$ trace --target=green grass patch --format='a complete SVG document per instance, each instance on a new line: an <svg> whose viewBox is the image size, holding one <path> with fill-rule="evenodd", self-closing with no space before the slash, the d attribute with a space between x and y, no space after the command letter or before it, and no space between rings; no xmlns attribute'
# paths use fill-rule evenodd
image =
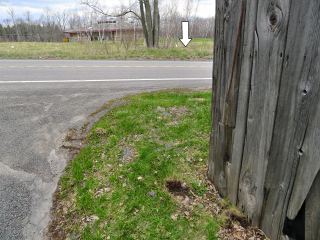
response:
<svg viewBox="0 0 320 240"><path fill-rule="evenodd" d="M206 181L206 173L209 150L210 118L211 92L179 91L168 90L128 97L123 105L114 107L103 117L97 122L88 135L85 146L77 157L70 162L59 184L60 189L56 196L57 200L54 220L53 233L61 238L100 239L217 239L216 234L222 222L218 220L208 206L205 200L214 198L209 193L209 187ZM184 194L177 194L168 189L167 183L172 180L183 183L178 186L178 190L184 190Z"/></svg>
<svg viewBox="0 0 320 240"><path fill-rule="evenodd" d="M178 40L170 39L160 39L159 49L149 49L144 46L144 42L141 40L135 42L105 41L101 43L99 41L87 42L52 42L48 43L38 42L18 42L0 43L0 58L5 59L163 59L186 60L205 60L212 59L213 51L213 39L193 39L187 47L184 47L182 43Z"/></svg>

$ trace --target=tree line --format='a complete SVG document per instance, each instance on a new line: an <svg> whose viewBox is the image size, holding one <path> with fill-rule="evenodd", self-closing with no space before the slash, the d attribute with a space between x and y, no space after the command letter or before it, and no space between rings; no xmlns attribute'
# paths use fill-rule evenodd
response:
<svg viewBox="0 0 320 240"><path fill-rule="evenodd" d="M74 10L53 11L48 7L44 9L42 15L37 19L32 15L30 11L26 11L21 17L17 15L14 8L8 8L8 17L0 23L0 41L3 42L38 41L36 42L62 41L65 36L63 32L67 30L86 28L93 25L103 18L114 16L124 21L131 22L143 28L146 43L148 47L159 47L159 37L165 39L168 47L177 37L182 37L181 28L181 21L189 21L190 25L190 37L195 38L213 38L214 28L214 18L203 18L197 16L197 9L201 0L186 0L185 9L185 14L181 14L178 10L178 5L176 0L170 0L159 6L158 0L154 0L150 4L148 0L139 0L129 6L121 5L112 9L103 7L95 2L88 0L79 0L79 6L80 10Z"/></svg>

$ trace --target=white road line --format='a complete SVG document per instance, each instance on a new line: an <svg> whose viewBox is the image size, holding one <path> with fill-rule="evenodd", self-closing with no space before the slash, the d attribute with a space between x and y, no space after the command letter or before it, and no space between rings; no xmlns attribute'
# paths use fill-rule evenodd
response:
<svg viewBox="0 0 320 240"><path fill-rule="evenodd" d="M183 81L202 80L210 80L213 78L156 78L154 79L111 79L83 80L38 80L40 81L32 80L12 81L0 81L0 84L4 84L21 83L67 83L86 82L116 82L135 81Z"/></svg>

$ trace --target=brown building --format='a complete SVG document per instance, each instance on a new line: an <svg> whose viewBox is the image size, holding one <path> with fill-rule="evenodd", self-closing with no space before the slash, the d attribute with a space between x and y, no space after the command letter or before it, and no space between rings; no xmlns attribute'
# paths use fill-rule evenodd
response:
<svg viewBox="0 0 320 240"><path fill-rule="evenodd" d="M137 40L145 38L143 34L143 29L139 26L133 23L122 22L117 20L106 20L104 21L100 21L92 26L90 27L84 27L67 31L64 32L69 40L70 42L81 41L88 41L115 40Z"/></svg>

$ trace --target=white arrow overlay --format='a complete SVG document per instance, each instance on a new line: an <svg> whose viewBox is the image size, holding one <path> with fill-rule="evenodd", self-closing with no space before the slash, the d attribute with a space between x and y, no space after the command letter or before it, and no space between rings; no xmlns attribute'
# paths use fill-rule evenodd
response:
<svg viewBox="0 0 320 240"><path fill-rule="evenodd" d="M180 39L180 40L185 47L187 47L187 46L192 39L193 38L189 38L189 30L188 25L189 27L189 22L187 21L182 21L182 37L184 38Z"/></svg>

